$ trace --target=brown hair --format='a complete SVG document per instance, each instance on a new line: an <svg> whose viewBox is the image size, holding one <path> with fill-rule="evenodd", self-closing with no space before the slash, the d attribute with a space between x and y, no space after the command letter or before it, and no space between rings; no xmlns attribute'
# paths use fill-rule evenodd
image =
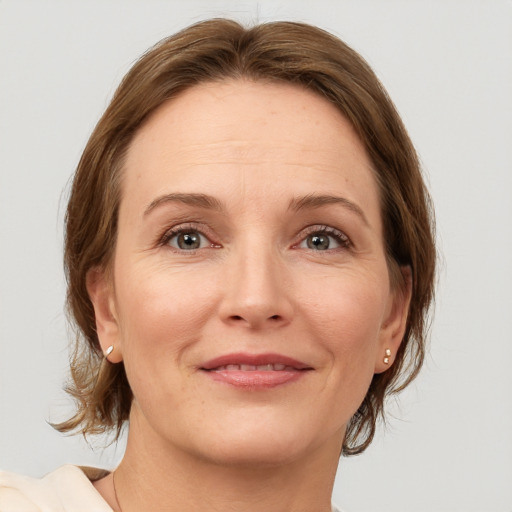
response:
<svg viewBox="0 0 512 512"><path fill-rule="evenodd" d="M86 289L86 273L95 267L108 269L115 249L123 163L126 152L134 136L146 119L162 104L195 84L241 77L253 80L283 81L307 88L327 99L352 123L372 160L381 195L381 205L388 264L392 281L398 287L402 286L400 266L411 268L412 296L405 335L393 365L384 373L374 375L366 397L349 424L343 447L345 455L360 453L369 445L374 435L378 418L382 415L385 396L402 390L417 374L424 360L427 313L433 297L434 275L436 257L430 201L420 171L417 155L395 108L372 70L358 54L334 36L318 28L301 23L277 22L245 28L235 21L215 19L196 24L160 42L141 57L123 79L110 104L94 130L80 160L74 179L66 217L65 265L68 284L68 308L78 330L71 366L71 381L67 389L77 402L77 413L69 420L56 426L60 431L80 430L84 435L114 430L118 435L129 414L133 396L122 363L113 366L103 358L96 333L94 311Z"/></svg>

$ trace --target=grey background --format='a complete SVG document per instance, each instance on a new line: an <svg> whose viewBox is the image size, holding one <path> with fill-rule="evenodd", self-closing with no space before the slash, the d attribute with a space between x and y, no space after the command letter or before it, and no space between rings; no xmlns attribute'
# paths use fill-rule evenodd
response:
<svg viewBox="0 0 512 512"><path fill-rule="evenodd" d="M191 23L209 17L226 15L249 23L285 19L308 21L336 33L366 57L390 92L421 155L437 210L439 245L443 255L429 357L422 375L391 409L394 417L363 456L342 460L333 499L352 512L487 512L512 510L512 264L512 2L508 0L388 0L186 1L132 0L45 1L5 0L0 1L0 468L38 476L66 462L112 466L122 454L122 447L94 450L79 437L62 437L45 422L64 418L70 406L61 389L66 374L68 333L63 312L64 286L61 261L63 213L68 182L90 132L123 74L140 54L159 39Z"/></svg>

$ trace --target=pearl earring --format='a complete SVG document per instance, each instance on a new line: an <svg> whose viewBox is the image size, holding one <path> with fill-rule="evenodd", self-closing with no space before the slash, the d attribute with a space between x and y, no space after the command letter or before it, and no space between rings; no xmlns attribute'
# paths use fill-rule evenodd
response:
<svg viewBox="0 0 512 512"><path fill-rule="evenodd" d="M391 350L389 348L385 350L385 356L383 360L383 361L385 364L389 364L389 362L391 354Z"/></svg>
<svg viewBox="0 0 512 512"><path fill-rule="evenodd" d="M114 350L114 345L112 345L108 347L104 353L105 358L109 358L108 357Z"/></svg>

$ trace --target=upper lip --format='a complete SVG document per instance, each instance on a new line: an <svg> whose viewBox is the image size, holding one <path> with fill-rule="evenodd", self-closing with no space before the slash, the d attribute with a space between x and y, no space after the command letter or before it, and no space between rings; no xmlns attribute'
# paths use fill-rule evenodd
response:
<svg viewBox="0 0 512 512"><path fill-rule="evenodd" d="M222 366L231 365L252 365L256 366L274 364L283 364L299 370L312 369L312 367L302 362L290 357L279 354L271 353L258 354L238 353L231 353L214 358L203 363L200 368L206 370L211 370Z"/></svg>

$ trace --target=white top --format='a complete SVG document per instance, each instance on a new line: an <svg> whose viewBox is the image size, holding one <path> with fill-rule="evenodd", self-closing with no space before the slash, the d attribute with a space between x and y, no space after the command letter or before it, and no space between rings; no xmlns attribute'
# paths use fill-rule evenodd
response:
<svg viewBox="0 0 512 512"><path fill-rule="evenodd" d="M0 471L0 512L114 512L96 490L89 477L98 478L107 474L106 472L92 468L81 468L71 465L65 465L39 479ZM342 512L341 510L333 506L331 512Z"/></svg>
<svg viewBox="0 0 512 512"><path fill-rule="evenodd" d="M96 490L87 476L79 467L71 465L65 465L39 479L0 471L0 512L114 512Z"/></svg>

